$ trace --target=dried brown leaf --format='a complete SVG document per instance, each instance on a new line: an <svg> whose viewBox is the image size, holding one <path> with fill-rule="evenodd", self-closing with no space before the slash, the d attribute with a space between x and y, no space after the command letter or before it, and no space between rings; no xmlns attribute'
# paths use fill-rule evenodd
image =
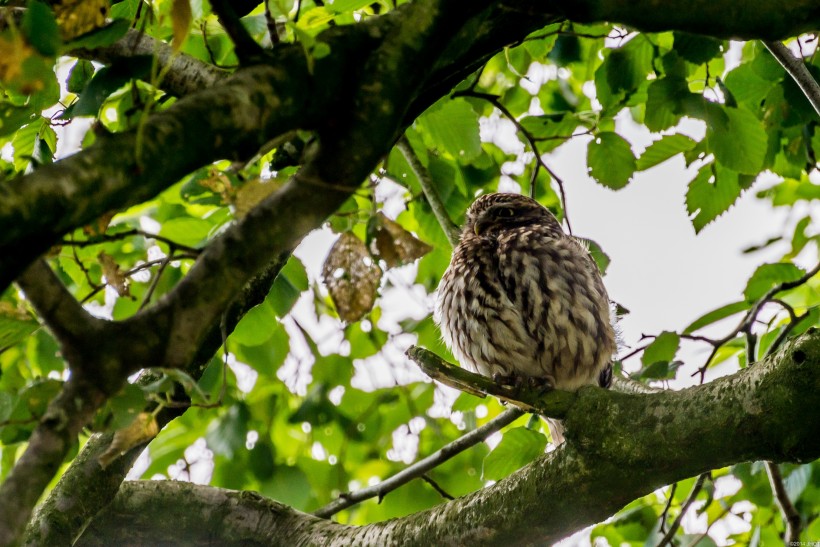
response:
<svg viewBox="0 0 820 547"><path fill-rule="evenodd" d="M400 225L380 212L372 219L368 226L368 234L370 241L370 249L373 254L384 260L390 268L411 262L423 256L431 251L432 247L418 239Z"/></svg>
<svg viewBox="0 0 820 547"><path fill-rule="evenodd" d="M136 416L133 422L127 427L117 430L114 435L110 445L104 453L99 456L99 462L101 467L105 468L130 449L136 446L152 439L158 434L159 428L155 418L152 413L142 412Z"/></svg>
<svg viewBox="0 0 820 547"><path fill-rule="evenodd" d="M83 233L87 236L91 237L103 235L108 228L112 219L118 213L115 211L110 211L97 218L94 222L83 227Z"/></svg>
<svg viewBox="0 0 820 547"><path fill-rule="evenodd" d="M104 276L107 284L114 287L119 296L126 297L131 297L128 280L113 257L103 251L98 254L98 259L103 271Z"/></svg>
<svg viewBox="0 0 820 547"><path fill-rule="evenodd" d="M344 232L331 249L323 266L322 276L341 319L349 323L357 321L373 308L383 272L371 256L363 242L351 232Z"/></svg>

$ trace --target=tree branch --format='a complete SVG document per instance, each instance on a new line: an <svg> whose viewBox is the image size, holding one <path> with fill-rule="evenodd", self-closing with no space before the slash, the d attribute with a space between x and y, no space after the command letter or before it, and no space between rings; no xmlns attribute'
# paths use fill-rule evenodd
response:
<svg viewBox="0 0 820 547"><path fill-rule="evenodd" d="M803 59L794 56L787 46L780 42L763 41L766 47L798 85L819 116L820 114L820 86L808 70Z"/></svg>
<svg viewBox="0 0 820 547"><path fill-rule="evenodd" d="M784 541L785 545L790 545L799 544L802 522L800 514L795 507L789 497L784 484L782 475L777 464L770 461L766 461L765 466L776 504L779 508L786 527Z"/></svg>
<svg viewBox="0 0 820 547"><path fill-rule="evenodd" d="M557 390L551 390L545 394L541 389L526 385L512 386L499 384L491 378L472 372L443 360L433 353L421 347L413 346L406 353L428 376L444 384L479 397L492 395L504 402L515 406L525 412L533 412L550 418L563 419L576 398L575 393Z"/></svg>
<svg viewBox="0 0 820 547"><path fill-rule="evenodd" d="M62 352L69 364L75 372L81 370L84 364L82 357L82 348L77 345L80 340L87 340L99 326L101 322L86 312L43 259L39 259L26 269L18 280L18 284L29 301L60 343Z"/></svg>
<svg viewBox="0 0 820 547"><path fill-rule="evenodd" d="M690 506L695 501L703 486L706 479L709 475L709 473L701 473L698 477L682 506L679 513L670 526L669 530L664 535L657 545L657 547L664 547L669 544L670 544L680 526L682 521Z"/></svg>
<svg viewBox="0 0 820 547"><path fill-rule="evenodd" d="M598 389L581 389L566 418L567 443L492 486L413 515L360 527L344 526L305 515L249 493L233 493L212 488L169 482L126 483L112 505L98 516L85 533L80 544L93 546L99 537L111 542L139 536L140 543L153 543L172 533L195 546L209 541L229 545L275 537L282 544L323 543L382 545L398 542L422 545L461 544L476 545L550 543L612 514L631 501L668 484L738 462L761 459L802 462L820 457L820 410L810 403L820 386L820 330L815 329L787 345L781 352L733 375L702 386L645 395L626 394Z"/></svg>
<svg viewBox="0 0 820 547"><path fill-rule="evenodd" d="M439 195L431 176L429 172L419 159L406 137L402 136L398 141L396 145L406 160L419 181L426 199L429 204L445 235L453 248L455 248L460 240L460 234L457 227L450 217Z"/></svg>
<svg viewBox="0 0 820 547"><path fill-rule="evenodd" d="M123 62L127 63L131 58L138 56L155 56L159 71L165 76L158 84L159 88L175 96L182 96L204 90L214 86L231 74L182 52L175 52L168 44L158 41L142 32L132 29L127 32L125 36L113 44L92 49L81 49L70 52L80 58L95 60L109 65Z"/></svg>
<svg viewBox="0 0 820 547"><path fill-rule="evenodd" d="M374 497L378 497L380 502L385 495L413 479L421 477L430 470L480 442L514 421L524 414L520 409L508 409L492 420L446 445L434 453L411 465L395 475L377 484L361 490L340 495L338 499L312 513L317 517L327 518L347 508Z"/></svg>
<svg viewBox="0 0 820 547"><path fill-rule="evenodd" d="M104 469L100 468L99 457L110 445L113 433L106 433L92 436L49 494L30 523L25 534L24 543L31 545L70 545L92 518L113 499L126 475L145 446L135 447ZM286 254L279 257L249 283L231 305L225 317L225 329L231 333L245 313L265 299L276 276L290 256ZM220 325L214 324L194 359L184 369L192 378L199 379L214 353L218 350L223 340ZM173 419L183 413L187 409L166 407L155 417L161 429Z"/></svg>
<svg viewBox="0 0 820 547"><path fill-rule="evenodd" d="M217 16L221 24L234 44L236 54L239 59L241 64L246 66L263 61L267 58L267 53L250 35L242 23L228 0L211 0L211 6L213 11Z"/></svg>

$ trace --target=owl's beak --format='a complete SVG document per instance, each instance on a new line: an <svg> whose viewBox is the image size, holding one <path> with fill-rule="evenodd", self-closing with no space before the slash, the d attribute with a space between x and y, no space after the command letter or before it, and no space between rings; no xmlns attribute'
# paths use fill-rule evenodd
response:
<svg viewBox="0 0 820 547"><path fill-rule="evenodd" d="M492 219L484 217L477 219L474 225L474 231L475 235L480 236L492 223Z"/></svg>

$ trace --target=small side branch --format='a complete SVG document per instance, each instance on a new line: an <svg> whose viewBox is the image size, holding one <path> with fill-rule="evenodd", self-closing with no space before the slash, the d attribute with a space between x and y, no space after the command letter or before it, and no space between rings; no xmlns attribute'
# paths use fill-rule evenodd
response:
<svg viewBox="0 0 820 547"><path fill-rule="evenodd" d="M765 464L768 477L774 496L786 526L784 541L786 545L794 545L799 543L802 525L802 521L799 513L790 499L786 490L781 472L777 464L767 460Z"/></svg>
<svg viewBox="0 0 820 547"><path fill-rule="evenodd" d="M80 351L80 347L75 347L83 339L89 336L99 321L86 312L65 286L57 277L44 259L38 259L21 274L17 281L18 285L23 291L27 300L33 305L39 315L60 343L64 354L72 367L78 366L82 361L74 358Z"/></svg>
<svg viewBox="0 0 820 547"><path fill-rule="evenodd" d="M554 390L545 393L541 390L524 385L516 387L496 383L493 379L474 373L445 361L433 353L417 346L412 346L406 353L425 373L433 379L456 389L481 397L491 395L526 412L535 413L551 418L562 419L576 398L576 393Z"/></svg>
<svg viewBox="0 0 820 547"><path fill-rule="evenodd" d="M444 205L436 189L429 172L419 159L406 137L402 136L397 143L397 147L401 152L407 161L419 181L425 196L432 209L448 240L453 247L457 246L460 239L459 230L450 218Z"/></svg>
<svg viewBox="0 0 820 547"><path fill-rule="evenodd" d="M229 1L225 0L212 0L211 5L221 24L233 42L235 47L235 52L242 65L248 65L253 64L262 60L266 57L266 52L250 35L247 30L242 24L240 20Z"/></svg>
<svg viewBox="0 0 820 547"><path fill-rule="evenodd" d="M338 499L314 512L315 516L327 518L349 507L371 498L378 497L380 501L388 493L407 483L412 479L422 477L429 471L469 448L483 441L488 437L511 423L524 414L520 409L508 409L492 420L446 445L439 450L389 478L373 486L354 492L341 495Z"/></svg>
<svg viewBox="0 0 820 547"><path fill-rule="evenodd" d="M763 41L765 46L784 68L795 81L818 114L820 115L820 87L806 67L803 59L794 56L787 46L780 42Z"/></svg>
<svg viewBox="0 0 820 547"><path fill-rule="evenodd" d="M695 500L702 489L706 478L710 476L709 472L699 475L697 480L682 506L680 512L671 525L669 529L657 545L657 547L663 547L666 545L670 544L674 536L681 524L683 518L691 505Z"/></svg>

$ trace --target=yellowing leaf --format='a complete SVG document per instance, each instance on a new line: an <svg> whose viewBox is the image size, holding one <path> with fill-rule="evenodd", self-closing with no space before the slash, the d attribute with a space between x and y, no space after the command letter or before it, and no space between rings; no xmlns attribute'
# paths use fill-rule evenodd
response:
<svg viewBox="0 0 820 547"><path fill-rule="evenodd" d="M242 218L254 207L272 193L280 188L284 183L276 179L270 179L266 180L256 179L247 182L237 190L234 198L235 212L237 217Z"/></svg>
<svg viewBox="0 0 820 547"><path fill-rule="evenodd" d="M368 224L368 238L370 242L370 251L386 262L388 267L393 267L411 262L423 256L431 251L432 247L416 238L399 224L379 212Z"/></svg>
<svg viewBox="0 0 820 547"><path fill-rule="evenodd" d="M192 12L189 0L173 0L171 11L173 34L173 51L179 51L189 32L192 20Z"/></svg>
<svg viewBox="0 0 820 547"><path fill-rule="evenodd" d="M109 11L109 0L65 0L58 4L54 5L55 16L60 27L63 39L67 40L84 34L104 25Z"/></svg>
<svg viewBox="0 0 820 547"><path fill-rule="evenodd" d="M28 45L20 34L0 35L0 82L8 84L19 77L22 71L22 67L25 61L36 54L33 48Z"/></svg>
<svg viewBox="0 0 820 547"><path fill-rule="evenodd" d="M138 414L132 423L128 426L116 431L111 443L106 451L100 455L99 460L101 467L105 468L130 449L136 446L152 439L158 434L159 428L154 416L150 413L143 412Z"/></svg>
<svg viewBox="0 0 820 547"><path fill-rule="evenodd" d="M107 284L115 288L119 296L130 296L130 291L127 279L116 262L115 259L103 251L99 253L98 258L103 271Z"/></svg>
<svg viewBox="0 0 820 547"><path fill-rule="evenodd" d="M323 266L322 276L341 319L349 323L357 321L373 308L380 283L382 272L371 256L363 242L349 231L340 236L331 249Z"/></svg>

